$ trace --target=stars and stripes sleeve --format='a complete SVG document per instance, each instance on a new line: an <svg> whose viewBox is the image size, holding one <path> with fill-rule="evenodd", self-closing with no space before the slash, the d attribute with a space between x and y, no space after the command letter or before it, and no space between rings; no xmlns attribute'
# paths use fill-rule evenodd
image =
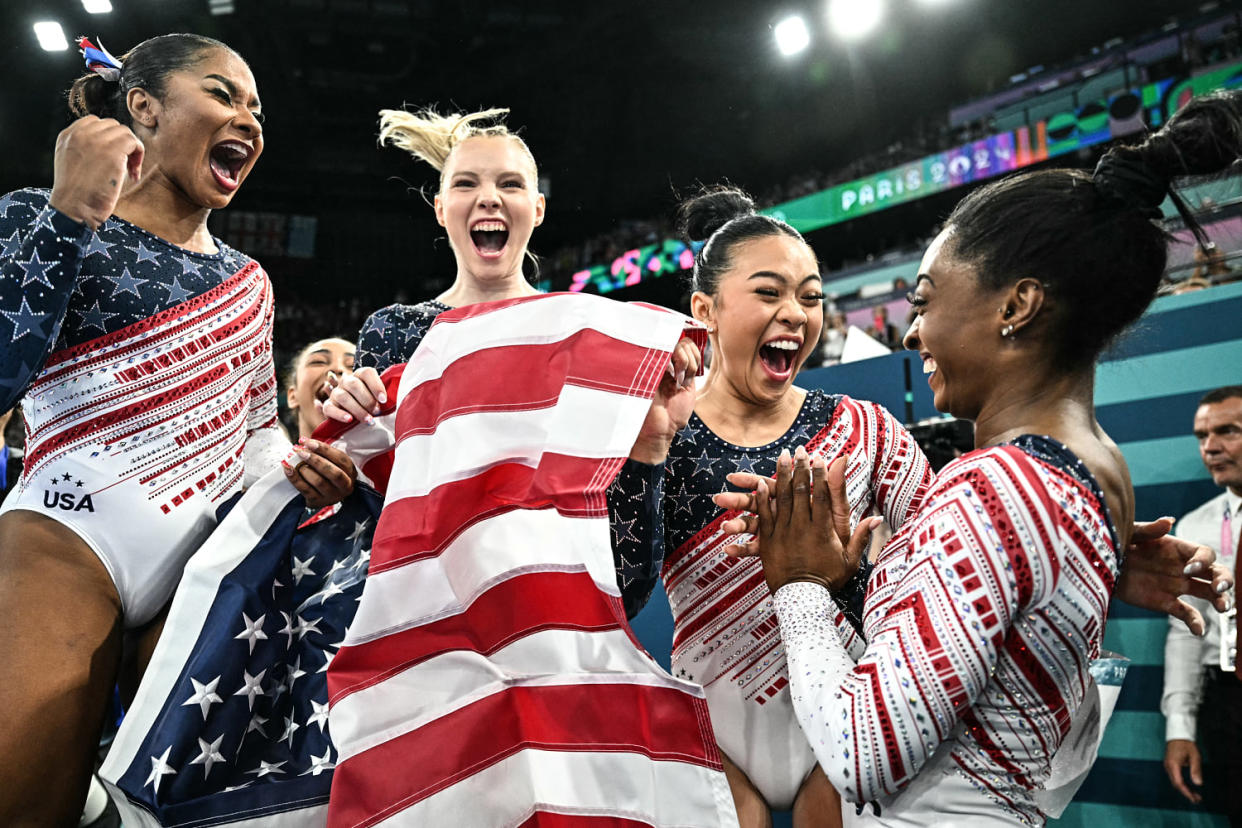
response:
<svg viewBox="0 0 1242 828"><path fill-rule="evenodd" d="M988 452L957 468L947 479L938 479L915 523L907 528L908 558L897 582L887 587L880 610L868 604L867 649L856 662L845 649L834 628L837 606L825 588L801 581L781 587L773 598L788 659L792 698L797 718L830 782L849 800L860 803L896 793L909 783L981 695L998 663L1004 640L1021 609L1043 599L1054 578L1055 565L1050 558L1052 527L1032 508L1004 507L994 493L994 481L1014 475ZM872 581L886 575L882 559Z"/></svg>
<svg viewBox="0 0 1242 828"><path fill-rule="evenodd" d="M19 190L0 198L0 316L0 412L11 408L44 364L60 332L92 231L51 207L46 192L35 190Z"/></svg>
<svg viewBox="0 0 1242 828"><path fill-rule="evenodd" d="M664 557L664 542L662 513L665 464L649 465L629 458L606 492L611 530L613 555L617 578L627 618L633 619L645 605L659 579Z"/></svg>
<svg viewBox="0 0 1242 828"><path fill-rule="evenodd" d="M397 304L385 307L371 314L364 323L359 333L356 351L356 366L361 367L370 367L382 374L390 367L408 362L427 331L434 317L418 313L415 307Z"/></svg>

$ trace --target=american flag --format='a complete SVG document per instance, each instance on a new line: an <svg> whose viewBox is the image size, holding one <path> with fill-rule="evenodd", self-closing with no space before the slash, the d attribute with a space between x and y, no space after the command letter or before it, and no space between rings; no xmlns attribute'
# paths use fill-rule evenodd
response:
<svg viewBox="0 0 1242 828"><path fill-rule="evenodd" d="M270 477L256 484L187 567L165 633L102 774L121 797L127 825L392 825L545 826L577 825L732 826L737 822L701 689L666 674L637 643L625 621L614 573L604 491L625 460L676 342L686 333L701 341L704 333L676 314L590 296L561 294L473 306L440 315L409 364L385 372L389 403L373 425L326 429L323 435L349 451L367 481L388 492L377 528L378 497L361 487L334 518L294 531L304 515L282 478Z"/></svg>
<svg viewBox="0 0 1242 828"><path fill-rule="evenodd" d="M338 756L329 811L330 826L414 825L527 826L593 825L710 826L737 824L700 688L669 676L637 643L625 621L615 577L605 492L628 454L687 320L679 315L590 296L559 294L463 308L439 315L396 384L395 456L363 596L351 628L329 671L332 734Z"/></svg>
<svg viewBox="0 0 1242 828"><path fill-rule="evenodd" d="M307 520L303 499L277 470L251 487L187 564L156 651L101 772L128 826L323 825L336 755L328 728L327 667L354 615L365 578L371 542L382 500L373 490L359 486L329 519Z"/></svg>

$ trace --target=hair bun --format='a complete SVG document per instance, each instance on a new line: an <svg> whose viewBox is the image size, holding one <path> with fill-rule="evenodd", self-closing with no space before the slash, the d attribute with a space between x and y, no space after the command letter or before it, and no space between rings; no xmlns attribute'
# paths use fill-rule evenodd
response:
<svg viewBox="0 0 1242 828"><path fill-rule="evenodd" d="M1122 208L1138 209L1157 219L1160 214L1159 208L1169 192L1170 182L1168 177L1148 164L1139 150L1132 148L1117 148L1107 152L1100 158L1092 178L1097 191L1107 200Z"/></svg>
<svg viewBox="0 0 1242 828"><path fill-rule="evenodd" d="M755 213L754 202L744 191L731 187L719 187L704 192L682 203L677 212L676 223L679 234L686 242L706 241L717 230L732 219Z"/></svg>

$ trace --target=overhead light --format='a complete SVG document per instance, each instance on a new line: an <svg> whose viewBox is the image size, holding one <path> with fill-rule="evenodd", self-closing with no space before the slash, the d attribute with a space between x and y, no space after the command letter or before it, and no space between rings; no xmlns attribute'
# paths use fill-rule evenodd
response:
<svg viewBox="0 0 1242 828"><path fill-rule="evenodd" d="M69 46L63 30L59 23L54 21L41 21L33 24L34 32L42 49L46 51L63 51L68 50Z"/></svg>
<svg viewBox="0 0 1242 828"><path fill-rule="evenodd" d="M877 27L883 16L884 6L882 0L829 0L827 13L830 25L839 37L848 40L857 40L867 35Z"/></svg>
<svg viewBox="0 0 1242 828"><path fill-rule="evenodd" d="M211 15L216 16L231 14L235 11L233 0L208 0L208 10Z"/></svg>
<svg viewBox="0 0 1242 828"><path fill-rule="evenodd" d="M792 56L805 50L810 42L810 33L803 17L794 15L786 18L777 23L774 28L774 35L778 49L784 56Z"/></svg>
<svg viewBox="0 0 1242 828"><path fill-rule="evenodd" d="M112 12L113 9L110 0L82 0L82 4L86 12L90 14L104 14Z"/></svg>

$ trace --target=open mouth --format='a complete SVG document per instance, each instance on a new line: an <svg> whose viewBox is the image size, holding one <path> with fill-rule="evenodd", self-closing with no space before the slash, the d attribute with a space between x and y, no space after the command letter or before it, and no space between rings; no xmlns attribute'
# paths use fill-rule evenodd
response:
<svg viewBox="0 0 1242 828"><path fill-rule="evenodd" d="M795 361L801 346L799 341L791 339L777 339L763 344L759 351L760 360L764 367L773 377L783 380L790 376L795 366Z"/></svg>
<svg viewBox="0 0 1242 828"><path fill-rule="evenodd" d="M923 355L923 375L931 375L936 371L937 367L935 360L929 355Z"/></svg>
<svg viewBox="0 0 1242 828"><path fill-rule="evenodd" d="M252 152L251 148L239 141L225 141L212 148L209 158L210 167L213 174L220 186L229 191L236 190L240 185L240 177Z"/></svg>
<svg viewBox="0 0 1242 828"><path fill-rule="evenodd" d="M505 248L509 237L509 231L504 222L497 220L483 220L475 223L470 230L470 237L477 252L485 258L494 258L499 257Z"/></svg>

